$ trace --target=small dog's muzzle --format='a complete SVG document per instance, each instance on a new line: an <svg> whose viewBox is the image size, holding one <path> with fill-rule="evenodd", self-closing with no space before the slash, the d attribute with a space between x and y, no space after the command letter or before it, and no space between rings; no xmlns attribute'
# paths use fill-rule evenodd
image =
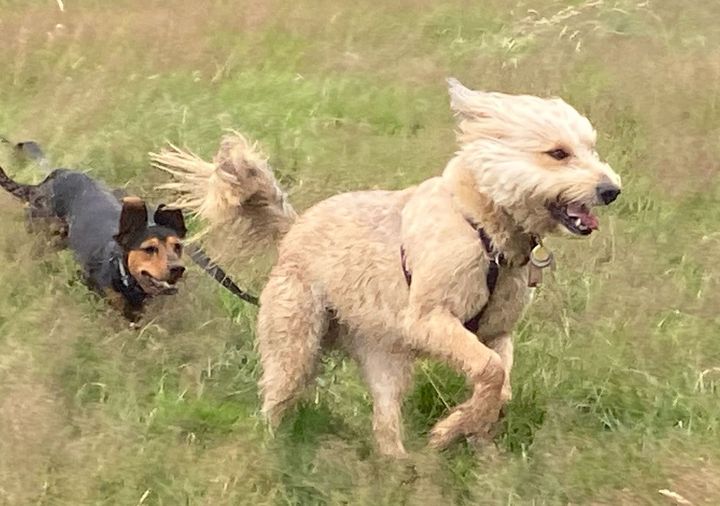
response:
<svg viewBox="0 0 720 506"><path fill-rule="evenodd" d="M168 281L173 284L180 280L183 275L185 271L185 267L181 265L175 265L177 266L172 266L169 270L170 275Z"/></svg>

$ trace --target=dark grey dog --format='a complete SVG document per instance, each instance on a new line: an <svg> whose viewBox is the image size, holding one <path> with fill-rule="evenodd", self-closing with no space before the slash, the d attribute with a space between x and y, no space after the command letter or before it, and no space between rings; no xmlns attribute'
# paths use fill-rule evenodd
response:
<svg viewBox="0 0 720 506"><path fill-rule="evenodd" d="M50 225L62 244L72 250L82 267L88 286L113 301L128 319L137 320L147 297L177 292L176 284L186 271L181 259L183 252L182 240L187 233L182 211L168 209L161 205L154 211L152 221L148 219L148 208L140 198L126 196L120 202L117 192L113 192L84 173L63 169L55 169L38 185L28 185L15 182L0 167L0 186L28 205L28 216L31 223L41 222ZM39 145L33 142L18 143L15 148L43 165L48 165Z"/></svg>

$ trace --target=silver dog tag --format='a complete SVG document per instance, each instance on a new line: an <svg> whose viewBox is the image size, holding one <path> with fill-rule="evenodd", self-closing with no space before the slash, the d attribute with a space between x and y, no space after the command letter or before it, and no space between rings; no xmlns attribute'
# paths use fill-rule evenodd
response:
<svg viewBox="0 0 720 506"><path fill-rule="evenodd" d="M546 248L541 244L537 244L531 251L528 267L528 286L533 288L539 285L542 281L543 274L542 269L549 267L554 268L554 256L551 251Z"/></svg>

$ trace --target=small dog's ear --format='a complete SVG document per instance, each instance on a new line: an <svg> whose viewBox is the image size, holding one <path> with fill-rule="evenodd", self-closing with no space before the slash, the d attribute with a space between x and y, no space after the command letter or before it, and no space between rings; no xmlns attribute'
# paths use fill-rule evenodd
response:
<svg viewBox="0 0 720 506"><path fill-rule="evenodd" d="M186 236L187 230L185 223L183 214L180 209L168 209L164 204L160 204L157 209L154 215L154 222L159 225L172 229L177 233L178 237L182 239Z"/></svg>
<svg viewBox="0 0 720 506"><path fill-rule="evenodd" d="M450 102L451 109L457 114L463 117L479 117L488 116L487 111L483 111L484 108L483 99L487 94L482 92L471 90L454 78L451 77L447 79Z"/></svg>
<svg viewBox="0 0 720 506"><path fill-rule="evenodd" d="M123 247L128 248L133 235L137 232L146 228L148 220L147 210L144 201L137 197L125 197L122 201L122 208L118 232L114 239Z"/></svg>

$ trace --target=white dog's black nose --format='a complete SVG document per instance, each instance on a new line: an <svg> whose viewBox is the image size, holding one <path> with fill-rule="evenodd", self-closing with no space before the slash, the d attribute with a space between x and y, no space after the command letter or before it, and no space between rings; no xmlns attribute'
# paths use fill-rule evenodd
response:
<svg viewBox="0 0 720 506"><path fill-rule="evenodd" d="M604 182L597 186L596 190L598 197L603 204L607 205L615 201L618 196L621 192L621 189L613 184L608 182Z"/></svg>

